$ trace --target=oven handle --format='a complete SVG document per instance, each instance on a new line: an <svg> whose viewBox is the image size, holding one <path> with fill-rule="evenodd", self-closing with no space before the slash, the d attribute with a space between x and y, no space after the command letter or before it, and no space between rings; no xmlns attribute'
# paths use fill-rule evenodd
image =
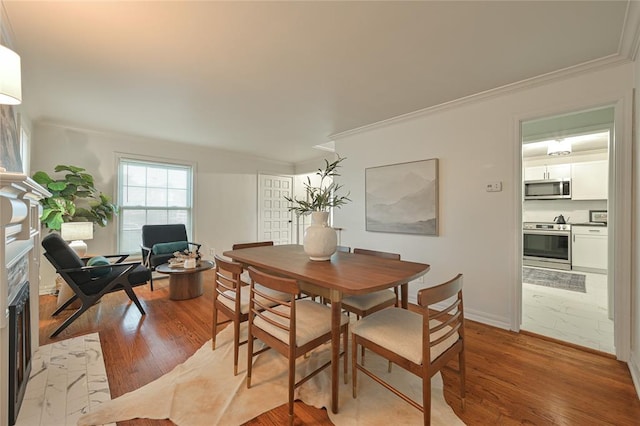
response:
<svg viewBox="0 0 640 426"><path fill-rule="evenodd" d="M525 229L527 230L523 230L523 234L542 235L558 235L565 236L569 237L571 235L571 231L549 230L535 230Z"/></svg>

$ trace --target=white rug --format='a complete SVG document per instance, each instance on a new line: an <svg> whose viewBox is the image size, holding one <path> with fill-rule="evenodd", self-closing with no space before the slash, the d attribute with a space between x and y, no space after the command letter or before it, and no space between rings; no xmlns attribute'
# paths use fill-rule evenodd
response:
<svg viewBox="0 0 640 426"><path fill-rule="evenodd" d="M31 372L17 421L15 426L54 426L75 425L79 417L93 410L103 402L110 400L110 392L98 332L60 341L39 347L33 356Z"/></svg>
<svg viewBox="0 0 640 426"><path fill-rule="evenodd" d="M168 418L178 425L191 426L218 425L238 425L287 402L287 360L272 349L255 358L251 389L246 389L246 345L241 347L238 376L233 376L233 333L230 326L218 334L216 351L212 351L210 340L190 358L162 377L136 390L105 403L95 410L79 419L78 425L94 425L137 418L163 419ZM389 414L393 412L393 424L398 425L411 425L422 424L422 413L409 405L361 373L358 376L358 399L353 399L351 395L351 381L346 386L342 380L342 359L340 365L341 379L339 413L334 415L328 408L329 419L336 425L389 425ZM330 371L326 368L322 373L307 382L297 390L296 398L317 407L330 407ZM386 373L387 362L368 352L367 365L403 388L417 400L421 401L421 385L418 379L395 365L391 374ZM442 380L439 374L432 379L432 425L464 425L447 404L442 393ZM330 346L327 344L315 351L306 359L298 359L297 370L301 375L307 369L312 369L330 357ZM241 330L246 331L246 323Z"/></svg>

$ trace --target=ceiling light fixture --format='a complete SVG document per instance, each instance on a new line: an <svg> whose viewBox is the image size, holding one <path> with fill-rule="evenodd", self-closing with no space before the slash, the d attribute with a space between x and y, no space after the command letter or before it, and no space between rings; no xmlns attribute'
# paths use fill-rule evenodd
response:
<svg viewBox="0 0 640 426"><path fill-rule="evenodd" d="M572 151L571 142L567 140L563 139L556 139L558 140L548 142L547 155L554 156L569 155Z"/></svg>
<svg viewBox="0 0 640 426"><path fill-rule="evenodd" d="M0 104L11 105L17 105L22 102L21 81L21 73L20 56L10 49L4 46L0 45Z"/></svg>

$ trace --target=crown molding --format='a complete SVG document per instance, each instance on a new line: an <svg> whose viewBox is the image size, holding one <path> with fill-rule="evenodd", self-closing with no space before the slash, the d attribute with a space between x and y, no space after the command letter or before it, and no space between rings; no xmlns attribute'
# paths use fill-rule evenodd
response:
<svg viewBox="0 0 640 426"><path fill-rule="evenodd" d="M505 94L525 90L555 81L559 81L600 70L610 68L632 62L629 58L619 54L609 55L609 56L562 69L481 92L429 107L373 123L335 134L329 135L329 139L334 140L342 139L353 135L399 123L408 120L456 108L466 104L477 102L501 96Z"/></svg>
<svg viewBox="0 0 640 426"><path fill-rule="evenodd" d="M618 51L622 57L626 57L635 62L640 44L640 2L634 1L628 1L627 8L625 15L625 19L620 39Z"/></svg>

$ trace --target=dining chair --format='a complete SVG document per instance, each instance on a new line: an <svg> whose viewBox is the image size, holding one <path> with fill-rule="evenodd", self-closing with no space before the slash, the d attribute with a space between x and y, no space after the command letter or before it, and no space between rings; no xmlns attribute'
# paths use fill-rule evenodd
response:
<svg viewBox="0 0 640 426"><path fill-rule="evenodd" d="M354 295L346 297L342 300L342 308L347 311L355 314L358 319L385 308L393 306L398 306L398 288L396 287L392 290L387 289L361 295ZM400 254L358 248L354 248L353 253L380 257L389 259L400 260L401 258Z"/></svg>
<svg viewBox="0 0 640 426"><path fill-rule="evenodd" d="M241 276L244 268L240 264L215 255L215 270L213 312L212 351L216 348L217 327L233 321L234 339L234 375L237 375L238 365L239 347L248 341L240 341L240 324L248 320L249 304L249 288L241 282ZM272 306L289 299L289 294L263 289L264 293L269 295L271 299L262 301L265 305ZM229 319L219 322L219 315L220 311Z"/></svg>
<svg viewBox="0 0 640 426"><path fill-rule="evenodd" d="M293 425L294 413L294 390L309 379L331 364L331 361L326 362L296 382L296 359L325 343L331 341L331 308L308 299L294 299L300 289L296 280L268 274L249 267L249 273L251 278L250 297L247 373L246 384L250 389L254 356L268 348L272 348L288 359L288 389L289 425ZM344 382L347 383L347 370L348 326L349 320L347 316L341 314L340 323L340 331L343 336L343 350L340 355L344 357ZM263 288L290 294L290 300L273 307L264 302L275 302ZM254 354L254 338L262 341L266 346Z"/></svg>
<svg viewBox="0 0 640 426"><path fill-rule="evenodd" d="M353 397L357 398L357 370L361 371L411 405L423 412L425 425L430 424L431 402L431 378L453 359L458 357L458 367L456 371L459 375L461 404L463 411L465 400L465 362L464 339L464 320L462 287L463 281L461 273L452 279L439 285L419 290L417 296L418 312L397 308L385 309L363 318L354 325L352 333L352 387ZM401 391L357 362L357 345L372 351L421 378L423 398L422 405L409 397ZM446 301L446 307L442 308L441 303Z"/></svg>
<svg viewBox="0 0 640 426"><path fill-rule="evenodd" d="M258 247L273 246L275 242L271 241L260 241L258 242L238 243L232 244L232 250L236 250L248 248ZM250 282L250 278L246 269L242 274L241 278L242 282L248 286Z"/></svg>

